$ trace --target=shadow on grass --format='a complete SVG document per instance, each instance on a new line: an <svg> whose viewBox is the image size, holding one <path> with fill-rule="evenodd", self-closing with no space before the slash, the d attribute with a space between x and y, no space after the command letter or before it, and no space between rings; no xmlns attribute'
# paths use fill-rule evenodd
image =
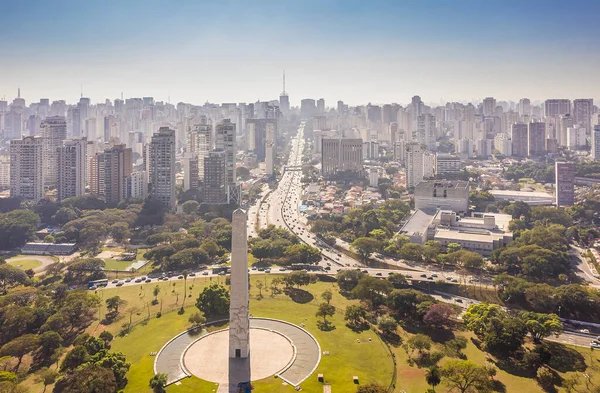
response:
<svg viewBox="0 0 600 393"><path fill-rule="evenodd" d="M495 380L495 379L491 381L492 386L492 390L496 392L502 393L506 393L506 388L505 384L498 380Z"/></svg>
<svg viewBox="0 0 600 393"><path fill-rule="evenodd" d="M285 292L294 302L302 304L308 303L314 299L314 296L309 292L305 290L298 288L286 288Z"/></svg>
<svg viewBox="0 0 600 393"><path fill-rule="evenodd" d="M554 342L545 342L544 345L547 348L551 355L548 365L552 368L562 373L573 371L577 371L581 372L586 370L587 367L583 355L575 350L567 347L562 344Z"/></svg>
<svg viewBox="0 0 600 393"><path fill-rule="evenodd" d="M322 331L332 331L336 329L336 327L329 321L322 321L318 320L317 323L318 328Z"/></svg>
<svg viewBox="0 0 600 393"><path fill-rule="evenodd" d="M394 347L399 347L402 343L402 337L397 334L398 333L392 332L390 333L382 333L381 336L382 339L389 344Z"/></svg>
<svg viewBox="0 0 600 393"><path fill-rule="evenodd" d="M347 323L346 326L347 327L354 332L357 333L367 330L370 328L368 323L364 321L362 321L358 323Z"/></svg>

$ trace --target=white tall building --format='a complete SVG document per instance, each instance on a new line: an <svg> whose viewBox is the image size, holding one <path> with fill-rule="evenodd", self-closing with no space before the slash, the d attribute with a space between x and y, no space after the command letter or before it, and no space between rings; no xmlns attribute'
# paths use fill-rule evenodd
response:
<svg viewBox="0 0 600 393"><path fill-rule="evenodd" d="M268 122L266 125L266 135L265 150L265 154L266 176L272 176L274 172L274 165L276 157L276 123L272 122Z"/></svg>
<svg viewBox="0 0 600 393"><path fill-rule="evenodd" d="M10 187L10 156L0 156L0 189L4 190L5 189L9 189Z"/></svg>
<svg viewBox="0 0 600 393"><path fill-rule="evenodd" d="M600 161L600 125L595 125L591 135L591 155L592 159L596 161Z"/></svg>
<svg viewBox="0 0 600 393"><path fill-rule="evenodd" d="M236 141L236 128L235 123L231 123L230 119L225 119L216 125L215 142L215 149L225 151L226 159L226 184L229 186L235 185L237 180L236 173L236 156L237 152Z"/></svg>
<svg viewBox="0 0 600 393"><path fill-rule="evenodd" d="M423 161L424 151L420 143L415 142L411 142L406 147L406 188L414 187L422 180L424 176L423 165Z"/></svg>
<svg viewBox="0 0 600 393"><path fill-rule="evenodd" d="M433 151L436 149L436 128L435 117L430 114L423 114L418 117L417 124L417 141L423 145L427 146L428 150Z"/></svg>
<svg viewBox="0 0 600 393"><path fill-rule="evenodd" d="M58 151L61 146L63 141L67 138L67 125L64 117L60 116L53 116L45 119L40 126L40 135L43 139L43 153L44 167L43 165L44 175L45 187L52 188L56 188L58 183Z"/></svg>
<svg viewBox="0 0 600 393"><path fill-rule="evenodd" d="M509 134L499 134L495 137L494 141L495 149L497 149L500 153L501 154L507 157L513 156L512 155L512 141L508 135Z"/></svg>
<svg viewBox="0 0 600 393"><path fill-rule="evenodd" d="M148 194L148 188L147 175L144 170L132 172L131 174L127 179L127 198L140 199L145 199Z"/></svg>
<svg viewBox="0 0 600 393"><path fill-rule="evenodd" d="M201 123L192 126L187 135L187 152L196 154L198 158L198 176L199 180L204 180L204 160L212 149L212 124Z"/></svg>
<svg viewBox="0 0 600 393"><path fill-rule="evenodd" d="M567 147L571 150L580 149L586 145L586 129L577 124L572 127L567 127Z"/></svg>
<svg viewBox="0 0 600 393"><path fill-rule="evenodd" d="M423 164L422 162L423 170L423 179L429 179L434 178L436 174L435 169L436 171L436 154L426 151L423 154Z"/></svg>
<svg viewBox="0 0 600 393"><path fill-rule="evenodd" d="M84 195L87 176L86 172L87 166L87 140L84 138L75 140L65 140L59 148L58 153L58 200L60 201L66 198L80 196Z"/></svg>
<svg viewBox="0 0 600 393"><path fill-rule="evenodd" d="M158 132L152 136L150 148L150 165L152 169L151 184L151 190L152 198L161 202L169 208L174 208L176 201L176 167L175 163L176 149L175 131L167 127L161 127Z"/></svg>
<svg viewBox="0 0 600 393"><path fill-rule="evenodd" d="M10 145L10 197L20 197L30 201L36 202L44 197L43 144L43 139L39 137L25 137L22 139L11 140Z"/></svg>

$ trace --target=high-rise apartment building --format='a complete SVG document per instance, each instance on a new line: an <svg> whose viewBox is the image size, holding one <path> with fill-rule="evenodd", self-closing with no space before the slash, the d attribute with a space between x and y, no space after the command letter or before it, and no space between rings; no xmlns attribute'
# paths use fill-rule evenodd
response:
<svg viewBox="0 0 600 393"><path fill-rule="evenodd" d="M416 142L412 142L406 145L406 188L414 187L421 181L423 180L424 176L423 160L425 149L424 151L420 143Z"/></svg>
<svg viewBox="0 0 600 393"><path fill-rule="evenodd" d="M574 163L562 162L555 162L555 177L556 199L556 207L565 206L570 206L574 205L575 199L574 189L575 173L576 168Z"/></svg>
<svg viewBox="0 0 600 393"><path fill-rule="evenodd" d="M126 178L127 189L126 192L127 199L139 199L143 200L147 197L148 193L148 184L147 175L144 170L132 172L130 176Z"/></svg>
<svg viewBox="0 0 600 393"><path fill-rule="evenodd" d="M212 204L222 204L227 203L227 181L226 183L227 154L224 150L216 149L209 152L204 161L204 180L202 196L203 194L203 203Z"/></svg>
<svg viewBox="0 0 600 393"><path fill-rule="evenodd" d="M90 169L90 192L103 198L109 204L115 205L127 198L127 178L131 175L133 167L132 154L132 149L124 147L126 145L116 145L99 153L91 160Z"/></svg>
<svg viewBox="0 0 600 393"><path fill-rule="evenodd" d="M600 125L595 125L592 131L591 138L591 158L596 161L600 161Z"/></svg>
<svg viewBox="0 0 600 393"><path fill-rule="evenodd" d="M236 156L237 152L236 139L236 128L235 123L231 123L230 119L225 119L216 125L215 142L215 149L225 151L226 157L226 181L228 186L230 187L236 184L237 179L236 174Z"/></svg>
<svg viewBox="0 0 600 393"><path fill-rule="evenodd" d="M545 154L545 150L546 132L545 123L541 122L530 122L528 130L528 155L531 157L540 157Z"/></svg>
<svg viewBox="0 0 600 393"><path fill-rule="evenodd" d="M573 119L575 124L580 124L587 132L591 132L591 119L593 112L593 99L575 99L573 102Z"/></svg>
<svg viewBox="0 0 600 393"><path fill-rule="evenodd" d="M523 158L528 156L528 125L523 123L517 123L512 126L511 138L512 142L512 156L519 157Z"/></svg>
<svg viewBox="0 0 600 393"><path fill-rule="evenodd" d="M274 172L274 167L277 154L277 122L269 122L266 128L265 151L265 170L267 176L273 176Z"/></svg>
<svg viewBox="0 0 600 393"><path fill-rule="evenodd" d="M324 178L329 178L337 176L359 177L363 177L363 143L361 138L323 138L321 152L322 174Z"/></svg>
<svg viewBox="0 0 600 393"><path fill-rule="evenodd" d="M488 97L483 100L482 111L483 116L487 116L486 117L495 115L496 103L496 99L492 97Z"/></svg>
<svg viewBox="0 0 600 393"><path fill-rule="evenodd" d="M25 137L21 139L10 140L10 197L20 197L30 201L37 202L44 197L43 160L43 139L39 137Z"/></svg>
<svg viewBox="0 0 600 393"><path fill-rule="evenodd" d="M10 189L10 156L0 156L0 190Z"/></svg>
<svg viewBox="0 0 600 393"><path fill-rule="evenodd" d="M417 122L417 141L422 144L426 146L429 151L433 151L436 150L436 128L435 117L430 114L423 114L418 117Z"/></svg>
<svg viewBox="0 0 600 393"><path fill-rule="evenodd" d="M524 116L531 116L531 104L529 99L527 98L521 98L519 102L517 109L518 113L522 121Z"/></svg>
<svg viewBox="0 0 600 393"><path fill-rule="evenodd" d="M187 152L196 154L198 158L198 178L200 181L204 179L204 158L208 156L209 151L212 150L212 142L213 138L212 133L212 124L207 124L204 118L204 121L191 127L187 136L187 146L186 148Z"/></svg>
<svg viewBox="0 0 600 393"><path fill-rule="evenodd" d="M307 119L313 117L316 113L316 107L315 100L313 99L302 99L301 102L301 116L302 118Z"/></svg>
<svg viewBox="0 0 600 393"><path fill-rule="evenodd" d="M572 113L571 112L571 101L568 99L547 99L544 104L544 113L546 117L550 117L568 114Z"/></svg>
<svg viewBox="0 0 600 393"><path fill-rule="evenodd" d="M81 196L85 194L87 159L87 140L85 138L74 140L64 140L58 150L58 200L61 201L67 198Z"/></svg>
<svg viewBox="0 0 600 393"><path fill-rule="evenodd" d="M62 142L67 138L67 125L64 117L60 116L53 116L45 119L40 126L40 135L43 139L44 175L45 187L52 188L56 188L58 183L58 149L62 146Z"/></svg>
<svg viewBox="0 0 600 393"><path fill-rule="evenodd" d="M191 153L187 152L184 156L183 161L183 171L184 175L183 182L183 190L186 191L190 189L199 189L198 164L199 162L197 153Z"/></svg>
<svg viewBox="0 0 600 393"><path fill-rule="evenodd" d="M318 113L320 114L325 113L325 101L323 98L319 98L321 99L318 99L316 104L317 112Z"/></svg>
<svg viewBox="0 0 600 393"><path fill-rule="evenodd" d="M167 127L160 127L159 131L154 133L151 140L150 149L150 165L152 168L152 175L150 179L151 185L151 194L153 199L161 202L170 209L174 207L176 203L176 162L175 164L176 148L175 131Z"/></svg>

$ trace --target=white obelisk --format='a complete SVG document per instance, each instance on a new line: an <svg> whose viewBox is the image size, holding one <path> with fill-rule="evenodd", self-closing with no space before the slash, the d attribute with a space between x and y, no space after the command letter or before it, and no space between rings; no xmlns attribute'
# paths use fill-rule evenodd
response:
<svg viewBox="0 0 600 393"><path fill-rule="evenodd" d="M238 209L233 212L232 225L231 279L230 308L229 343L229 358L249 358L249 292L248 269L247 215L242 209Z"/></svg>

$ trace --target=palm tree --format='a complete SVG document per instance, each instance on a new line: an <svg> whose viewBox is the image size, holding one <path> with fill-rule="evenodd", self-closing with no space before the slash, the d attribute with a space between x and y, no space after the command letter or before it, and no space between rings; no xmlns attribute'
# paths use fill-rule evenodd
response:
<svg viewBox="0 0 600 393"><path fill-rule="evenodd" d="M435 386L439 385L441 382L441 374L439 368L436 366L431 366L426 372L425 378L428 385L432 386L433 390L434 392L435 390Z"/></svg>

